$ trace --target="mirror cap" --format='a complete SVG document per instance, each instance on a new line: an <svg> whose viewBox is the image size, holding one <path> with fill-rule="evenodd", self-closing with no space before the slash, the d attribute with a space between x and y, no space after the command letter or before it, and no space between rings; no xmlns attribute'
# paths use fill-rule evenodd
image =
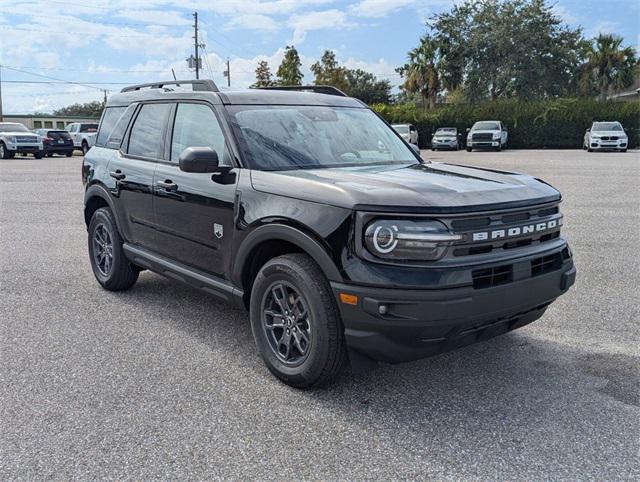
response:
<svg viewBox="0 0 640 482"><path fill-rule="evenodd" d="M179 158L179 166L181 170L185 172L204 173L209 173L214 172L218 169L219 163L218 155L216 151L209 147L189 147L183 151Z"/></svg>

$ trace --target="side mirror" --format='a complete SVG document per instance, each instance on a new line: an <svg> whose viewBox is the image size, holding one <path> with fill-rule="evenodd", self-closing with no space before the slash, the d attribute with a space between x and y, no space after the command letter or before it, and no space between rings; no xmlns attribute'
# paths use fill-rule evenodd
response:
<svg viewBox="0 0 640 482"><path fill-rule="evenodd" d="M419 146L410 143L410 145L413 151L419 156L421 155Z"/></svg>
<svg viewBox="0 0 640 482"><path fill-rule="evenodd" d="M466 132L469 132L471 129L470 128L466 128Z"/></svg>
<svg viewBox="0 0 640 482"><path fill-rule="evenodd" d="M183 151L179 158L179 166L181 170L185 172L202 173L211 173L217 171L219 164L217 152L209 147L189 147Z"/></svg>
<svg viewBox="0 0 640 482"><path fill-rule="evenodd" d="M587 128L585 132L587 133L590 132L590 128Z"/></svg>

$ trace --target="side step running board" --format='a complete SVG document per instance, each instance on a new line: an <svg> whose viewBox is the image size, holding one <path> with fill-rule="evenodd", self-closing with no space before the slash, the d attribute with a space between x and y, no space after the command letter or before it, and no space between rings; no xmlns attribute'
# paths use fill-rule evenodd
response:
<svg viewBox="0 0 640 482"><path fill-rule="evenodd" d="M123 249L128 260L137 265L172 279L180 281L227 301L233 302L244 308L243 297L243 291L224 280L215 276L196 269L192 268L140 247L125 243Z"/></svg>

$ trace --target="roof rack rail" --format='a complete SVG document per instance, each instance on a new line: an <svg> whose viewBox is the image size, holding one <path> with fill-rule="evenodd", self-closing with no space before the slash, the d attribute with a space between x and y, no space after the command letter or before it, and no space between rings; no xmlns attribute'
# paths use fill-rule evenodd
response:
<svg viewBox="0 0 640 482"><path fill-rule="evenodd" d="M152 89L163 89L167 86L173 85L177 86L186 85L191 85L193 91L197 91L220 92L213 80L206 80L178 80L149 83L134 85L126 87L121 90L122 93L136 91L147 88Z"/></svg>
<svg viewBox="0 0 640 482"><path fill-rule="evenodd" d="M319 93L323 94L339 96L348 97L344 92L335 87L327 85L301 85L299 86L273 86L261 87L258 89L271 90L298 91Z"/></svg>

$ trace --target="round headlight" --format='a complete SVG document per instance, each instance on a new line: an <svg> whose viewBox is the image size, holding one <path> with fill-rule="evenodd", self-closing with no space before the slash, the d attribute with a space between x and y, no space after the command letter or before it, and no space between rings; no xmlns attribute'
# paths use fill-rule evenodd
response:
<svg viewBox="0 0 640 482"><path fill-rule="evenodd" d="M439 259L443 256L450 245L461 238L461 236L452 234L444 224L438 221L432 220L376 220L367 225L364 234L364 242L367 249L371 254L379 258L402 260L434 260Z"/></svg>

